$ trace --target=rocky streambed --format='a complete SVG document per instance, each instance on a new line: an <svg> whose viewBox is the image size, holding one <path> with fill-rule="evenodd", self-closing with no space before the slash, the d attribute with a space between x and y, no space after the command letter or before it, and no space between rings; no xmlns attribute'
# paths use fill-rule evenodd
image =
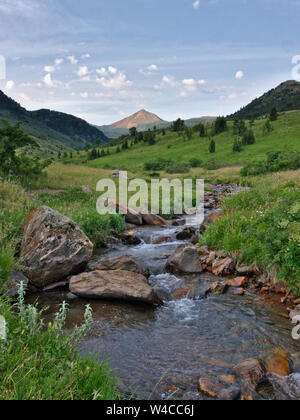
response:
<svg viewBox="0 0 300 420"><path fill-rule="evenodd" d="M90 263L87 271L72 278L70 288L73 294L64 288L65 284L48 287L47 292L27 297L30 302L38 300L41 307L49 307L44 316L50 320L63 300L67 300L70 306L67 329L81 323L85 304L90 303L93 309L95 321L92 330L80 347L81 354L91 353L100 361L108 360L115 375L120 378L119 387L125 397L167 399L300 399L300 343L292 338L292 326L284 306L280 304L278 296L271 294L259 295L250 267L234 267L234 261L221 253L211 252L204 247L200 249L194 245L200 227L194 217L186 215L183 226L182 220L176 220L166 226L149 226L131 227L122 236L111 241L105 249L98 250ZM206 198L206 222L213 222L218 213L217 193L232 193L234 188L217 186ZM120 290L120 278L127 284ZM106 285L109 280L110 286L110 295ZM118 300L110 298L118 296Z"/></svg>

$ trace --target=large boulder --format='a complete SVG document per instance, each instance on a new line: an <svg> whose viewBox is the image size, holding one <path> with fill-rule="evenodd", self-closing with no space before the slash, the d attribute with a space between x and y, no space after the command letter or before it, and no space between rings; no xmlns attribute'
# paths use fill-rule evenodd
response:
<svg viewBox="0 0 300 420"><path fill-rule="evenodd" d="M118 270L131 272L143 275L144 277L149 278L150 276L150 272L143 261L136 257L133 257L128 255L124 255L124 256L112 258L102 258L98 260L93 262L90 264L93 270L98 271L114 271Z"/></svg>
<svg viewBox="0 0 300 420"><path fill-rule="evenodd" d="M73 221L48 207L44 206L32 212L26 220L23 227L23 235L20 254L25 267L24 272L32 284L39 288L43 288L48 285L64 279L70 275L79 273L80 271L84 270L93 253L93 244Z"/></svg>
<svg viewBox="0 0 300 420"><path fill-rule="evenodd" d="M167 223L165 219L158 215L153 213L150 213L146 214L142 214L142 217L145 224L155 226L165 226Z"/></svg>
<svg viewBox="0 0 300 420"><path fill-rule="evenodd" d="M249 359L240 363L234 368L237 376L241 379L244 385L248 388L256 391L260 385L268 383L267 374L266 368L260 360L254 359Z"/></svg>
<svg viewBox="0 0 300 420"><path fill-rule="evenodd" d="M189 245L180 245L176 250L172 256L168 259L166 267L167 271L174 274L187 273L202 273L203 269L200 260L196 247Z"/></svg>
<svg viewBox="0 0 300 420"><path fill-rule="evenodd" d="M95 271L88 273L84 273L74 276L70 280L70 291L74 294L82 298L93 299L113 299L137 302L141 302L154 305L160 304L161 302L155 291L152 288L147 282L146 278L140 274L121 270L111 271L105 271Z"/></svg>

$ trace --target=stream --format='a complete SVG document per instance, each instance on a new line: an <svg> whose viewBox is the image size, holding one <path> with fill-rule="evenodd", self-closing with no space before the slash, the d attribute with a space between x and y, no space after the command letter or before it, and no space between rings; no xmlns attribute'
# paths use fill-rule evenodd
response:
<svg viewBox="0 0 300 420"><path fill-rule="evenodd" d="M156 309L146 305L105 301L94 301L90 302L80 299L68 302L70 306L67 329L82 322L85 304L90 303L93 310L94 323L93 328L80 347L81 355L90 353L100 361L109 361L114 374L119 378L119 387L124 397L132 397L142 399L209 399L209 397L196 392L200 377L217 378L223 375L233 374L233 366L249 358L258 358L274 348L281 347L291 353L294 364L293 374L289 377L274 380L272 392L264 393L256 397L263 399L300 399L300 365L299 361L300 343L291 338L292 327L284 306L278 303L278 296L263 296L247 290L244 296L237 296L229 293L221 296L210 295L206 296L205 292L215 277L207 273L185 277L177 277L165 272L165 266L167 259L183 241L176 240L176 234L185 227L142 227L134 229L134 233L143 241L137 246L116 245L109 249L98 251L95 259L102 257L113 257L128 255L141 258L150 269L152 274L149 280L152 286L164 299L164 304ZM63 300L66 300L67 292L56 291L39 295L38 300L41 307L49 307L44 316L49 321ZM170 300L172 294L188 285L197 285L197 299L182 298L178 300ZM169 243L154 244L161 236L168 236ZM28 301L37 301L37 296L30 296ZM213 210L205 210L207 214Z"/></svg>

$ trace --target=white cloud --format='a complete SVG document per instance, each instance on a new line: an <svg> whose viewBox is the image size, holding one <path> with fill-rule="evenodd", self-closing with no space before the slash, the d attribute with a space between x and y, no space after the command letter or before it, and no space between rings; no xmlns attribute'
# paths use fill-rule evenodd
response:
<svg viewBox="0 0 300 420"><path fill-rule="evenodd" d="M154 64L153 64L149 66L148 65L148 70L152 72L153 71L158 71L158 66Z"/></svg>
<svg viewBox="0 0 300 420"><path fill-rule="evenodd" d="M244 75L244 72L240 70L239 72L238 70L235 76L235 78L239 80L243 79Z"/></svg>
<svg viewBox="0 0 300 420"><path fill-rule="evenodd" d="M80 93L81 98L88 98L89 96L90 95L86 92L81 92L83 93Z"/></svg>
<svg viewBox="0 0 300 420"><path fill-rule="evenodd" d="M106 77L97 78L96 81L105 88L112 89L119 89L132 86L133 83L127 79L126 75L122 72L118 72L118 73L113 76L114 77L110 77L104 78Z"/></svg>
<svg viewBox="0 0 300 420"><path fill-rule="evenodd" d="M13 88L15 85L14 81L10 80L12 81L7 81L6 86L5 84L5 89L8 90L14 89Z"/></svg>
<svg viewBox="0 0 300 420"><path fill-rule="evenodd" d="M87 76L89 74L89 70L87 66L82 66L78 69L77 74L80 78L81 77Z"/></svg>
<svg viewBox="0 0 300 420"><path fill-rule="evenodd" d="M30 0L0 0L0 12L7 14L20 13L27 17L28 17L33 14L33 12L37 10L39 6L39 1L38 3L34 1Z"/></svg>
<svg viewBox="0 0 300 420"><path fill-rule="evenodd" d="M198 9L200 5L200 0L196 0L193 4L193 8L196 10L198 10Z"/></svg>
<svg viewBox="0 0 300 420"><path fill-rule="evenodd" d="M108 68L109 73L113 74L113 75L117 74L118 71L117 68L110 66Z"/></svg>
<svg viewBox="0 0 300 420"><path fill-rule="evenodd" d="M102 68L96 70L97 73L102 76L107 75L107 72L106 68L102 67Z"/></svg>
<svg viewBox="0 0 300 420"><path fill-rule="evenodd" d="M81 59L86 59L91 58L91 55L88 53L81 55Z"/></svg>
<svg viewBox="0 0 300 420"><path fill-rule="evenodd" d="M51 73L55 72L56 68L55 66L46 66L45 65L44 70L46 73Z"/></svg>
<svg viewBox="0 0 300 420"><path fill-rule="evenodd" d="M76 65L78 62L78 60L74 57L76 56L68 56L67 58L72 65Z"/></svg>
<svg viewBox="0 0 300 420"><path fill-rule="evenodd" d="M55 65L58 66L59 66L64 63L64 59L59 58L55 60Z"/></svg>
<svg viewBox="0 0 300 420"><path fill-rule="evenodd" d="M197 90L199 86L206 84L206 81L204 80L200 80L196 81L196 80L192 78L190 79L186 79L182 80L182 83L185 89L191 92L193 92Z"/></svg>
<svg viewBox="0 0 300 420"><path fill-rule="evenodd" d="M174 87L178 85L178 84L173 76L165 75L164 75L162 79L161 83L158 84L153 87L157 90L161 90L168 87Z"/></svg>
<svg viewBox="0 0 300 420"><path fill-rule="evenodd" d="M43 80L46 85L46 86L50 87L54 87L54 81L53 83L51 73L47 73L49 74L46 74Z"/></svg>

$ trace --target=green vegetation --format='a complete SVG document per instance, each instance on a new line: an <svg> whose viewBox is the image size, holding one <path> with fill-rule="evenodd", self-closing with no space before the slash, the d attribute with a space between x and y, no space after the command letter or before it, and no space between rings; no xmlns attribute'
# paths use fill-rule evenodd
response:
<svg viewBox="0 0 300 420"><path fill-rule="evenodd" d="M18 268L21 263L16 257L16 252L21 236L21 227L24 219L33 209L43 205L48 205L68 216L72 217L93 240L98 243L105 239L112 229L122 229L125 225L122 216L112 216L102 217L95 212L96 195L88 196L78 189L71 189L54 196L38 192L29 194L17 183L5 180L0 181L0 315L6 319L7 325L7 340L4 344L0 339L0 399L14 400L31 399L49 399L53 400L82 399L117 399L116 382L111 376L107 366L98 364L90 358L84 359L77 354L75 349L84 332L84 327L77 329L74 334L62 334L65 307L61 312L57 319L60 323L56 322L45 329L40 322L41 316L35 307L20 305L15 307L3 297L11 271L14 267Z"/></svg>
<svg viewBox="0 0 300 420"><path fill-rule="evenodd" d="M295 170L300 168L300 151L293 152L285 151L279 151L277 152L269 152L266 160L251 163L245 166L241 171L241 176L250 176L268 173L269 172L276 172L290 170Z"/></svg>
<svg viewBox="0 0 300 420"><path fill-rule="evenodd" d="M41 143L52 150L59 150L59 146L64 150L71 147L76 148L82 148L86 140L92 143L99 139L102 143L109 140L100 130L81 119L67 114L48 110L28 111L13 100L0 91L0 118L6 119L11 123L22 122L22 127L26 133L30 134L39 139ZM54 141L55 147L52 146Z"/></svg>
<svg viewBox="0 0 300 420"><path fill-rule="evenodd" d="M266 160L267 153L275 151L282 151L286 149L292 153L300 149L300 111L277 115L279 120L272 122L272 130L266 134L263 128L268 120L259 120L252 122L250 129L249 123L244 121L236 123L228 121L226 131L213 137L216 144L216 150L213 157L218 163L218 168L242 167L254 161ZM207 167L217 168L209 165L213 155L209 152L210 138L213 132L213 124L208 124L206 128L207 136L203 138L199 136L199 132L193 132L192 138L187 142L182 133L167 130L165 135L157 134L155 140L155 144L150 146L142 141L132 145L129 149L116 153L117 146L110 147L110 155L88 162L87 165L92 168L105 169L124 169L136 174L141 175L145 173L145 164L160 159L170 160L188 164L193 157L202 161L201 167L192 173L201 175ZM233 153L233 145L237 136L242 137L247 129L252 130L255 137L255 143L242 148L240 153ZM86 164L87 159L75 156L72 162L78 164ZM165 169L148 169L152 172ZM206 174L209 178L211 174Z"/></svg>
<svg viewBox="0 0 300 420"><path fill-rule="evenodd" d="M86 308L85 317L85 323L80 327L75 328L72 333L62 334L68 310L64 302L52 323L45 327L42 320L42 315L34 305L25 305L23 289L21 284L18 303L13 306L4 300L0 300L0 315L4 318L6 325L6 332L5 337L0 338L0 400L109 400L118 398L116 390L116 382L111 376L107 365L101 365L89 358L82 359L76 352L76 347L91 326L92 316L90 306Z"/></svg>
<svg viewBox="0 0 300 420"><path fill-rule="evenodd" d="M286 284L299 297L300 290L300 171L296 172L289 172L253 179L251 184L255 187L250 191L225 199L223 203L224 215L219 221L208 228L204 235L200 237L200 243L223 250L237 257L241 263L254 264L260 269L270 274L270 278L274 283L276 279Z"/></svg>
<svg viewBox="0 0 300 420"><path fill-rule="evenodd" d="M276 88L271 90L259 98L258 98L253 101L248 105L229 117L233 119L249 119L262 117L269 116L270 112L274 112L274 108L278 112L283 112L295 110L300 110L300 83L296 81L291 80L281 84Z"/></svg>
<svg viewBox="0 0 300 420"><path fill-rule="evenodd" d="M0 130L0 167L3 174L8 175L22 176L29 177L27 176L34 177L42 175L42 170L51 163L49 160L40 161L37 157L33 158L29 157L24 151L17 156L17 151L27 146L37 147L37 143L27 134L20 129L20 123L11 126L6 120L3 120Z"/></svg>

